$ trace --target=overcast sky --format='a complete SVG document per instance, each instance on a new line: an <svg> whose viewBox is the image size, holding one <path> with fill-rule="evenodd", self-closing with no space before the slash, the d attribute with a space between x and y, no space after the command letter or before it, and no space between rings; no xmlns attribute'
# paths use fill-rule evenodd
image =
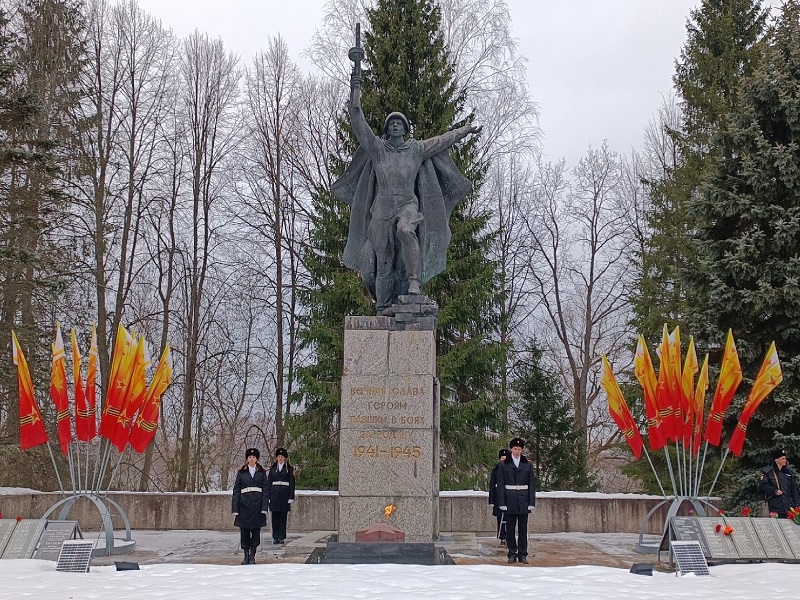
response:
<svg viewBox="0 0 800 600"><path fill-rule="evenodd" d="M527 59L529 86L532 99L540 106L540 125L545 137L542 148L551 161L563 157L572 167L586 152L589 145L598 146L605 138L613 150L624 153L640 146L644 130L671 91L674 65L686 37L686 21L697 0L507 0L520 52ZM226 45L246 60L265 45L266 38L279 33L286 39L291 55L307 70L309 64L301 56L316 28L321 26L325 0L138 0L142 7L182 36L196 29L222 39Z"/></svg>

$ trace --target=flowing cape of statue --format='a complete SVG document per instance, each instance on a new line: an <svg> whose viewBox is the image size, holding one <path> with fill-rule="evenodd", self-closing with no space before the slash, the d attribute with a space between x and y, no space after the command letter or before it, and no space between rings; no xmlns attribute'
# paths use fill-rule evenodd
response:
<svg viewBox="0 0 800 600"><path fill-rule="evenodd" d="M415 193L419 201L419 211L423 216L423 221L418 225L417 234L419 239L421 260L420 283L423 284L445 269L447 249L451 238L449 221L453 208L470 192L471 184L460 172L449 156L449 151L445 151L423 162L415 180ZM375 255L367 235L372 205L375 198L376 182L371 160L364 149L359 147L346 171L332 186L333 196L351 206L351 212L348 237L342 260L344 265L359 272L375 297ZM416 144L416 140L411 139L406 144Z"/></svg>

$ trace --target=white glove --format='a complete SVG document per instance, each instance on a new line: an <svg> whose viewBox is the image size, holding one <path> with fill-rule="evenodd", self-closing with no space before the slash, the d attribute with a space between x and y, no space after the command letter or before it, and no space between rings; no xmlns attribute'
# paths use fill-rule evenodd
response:
<svg viewBox="0 0 800 600"><path fill-rule="evenodd" d="M493 508L494 505L490 503L489 506Z"/></svg>
<svg viewBox="0 0 800 600"><path fill-rule="evenodd" d="M289 499L288 502L290 504L294 501L291 499Z"/></svg>
<svg viewBox="0 0 800 600"><path fill-rule="evenodd" d="M507 506L501 506L498 508L502 511L507 511Z"/></svg>
<svg viewBox="0 0 800 600"><path fill-rule="evenodd" d="M532 506L528 506L528 511L531 511L535 508Z"/></svg>
<svg viewBox="0 0 800 600"><path fill-rule="evenodd" d="M238 516L239 513L237 512L232 512L234 513L230 513L234 516Z"/></svg>

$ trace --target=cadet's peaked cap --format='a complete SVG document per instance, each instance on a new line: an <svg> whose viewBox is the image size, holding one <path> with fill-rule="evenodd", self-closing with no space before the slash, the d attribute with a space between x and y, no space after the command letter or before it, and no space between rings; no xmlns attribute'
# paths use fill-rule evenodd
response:
<svg viewBox="0 0 800 600"><path fill-rule="evenodd" d="M405 132L407 135L410 131L410 127L409 122L407 118L403 113L399 112L391 112L386 118L383 129L383 133L386 134L388 133L388 128L389 122L393 119L400 119L403 123L405 127Z"/></svg>
<svg viewBox="0 0 800 600"><path fill-rule="evenodd" d="M498 453L498 458L504 458L510 455L510 451L504 448L502 449L500 449Z"/></svg>
<svg viewBox="0 0 800 600"><path fill-rule="evenodd" d="M250 456L255 456L257 460L260 459L260 454L258 449L254 448L248 448L246 451L245 455L246 459Z"/></svg>
<svg viewBox="0 0 800 600"><path fill-rule="evenodd" d="M282 456L288 459L288 451L284 448L278 448L275 452L275 457Z"/></svg>
<svg viewBox="0 0 800 600"><path fill-rule="evenodd" d="M513 447L517 446L523 449L525 445L525 441L520 438L513 438L509 443L509 448L513 448Z"/></svg>
<svg viewBox="0 0 800 600"><path fill-rule="evenodd" d="M786 457L787 455L785 450L783 449L776 449L772 451L771 456L773 460L775 460L781 457Z"/></svg>

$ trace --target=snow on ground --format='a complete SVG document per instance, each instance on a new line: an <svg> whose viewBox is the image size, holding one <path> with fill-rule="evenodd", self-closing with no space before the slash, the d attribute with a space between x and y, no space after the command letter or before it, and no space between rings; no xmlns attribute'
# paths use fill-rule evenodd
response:
<svg viewBox="0 0 800 600"><path fill-rule="evenodd" d="M424 600L428 599L469 600L543 598L567 597L573 600L601 600L622 598L657 600L755 600L766 597L789 598L800 588L800 570L796 565L772 564L724 565L712 567L710 577L655 572L652 577L632 574L623 569L589 566L554 568L476 565L467 566L363 565L321 565L287 564L236 566L159 564L142 566L140 571L116 571L114 567L94 567L86 574L56 572L54 562L35 560L2 560L0 564L0 600L153 600L183 598L194 600L240 600L244 598L278 597L299 600Z"/></svg>

